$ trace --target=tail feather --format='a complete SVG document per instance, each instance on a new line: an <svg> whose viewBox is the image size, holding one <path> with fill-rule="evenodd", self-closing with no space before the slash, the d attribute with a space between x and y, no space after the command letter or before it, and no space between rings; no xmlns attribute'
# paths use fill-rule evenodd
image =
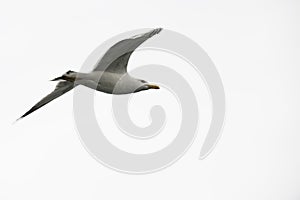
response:
<svg viewBox="0 0 300 200"><path fill-rule="evenodd" d="M60 77L55 78L49 81L55 81L64 80L62 75L61 77L60 75Z"/></svg>
<svg viewBox="0 0 300 200"><path fill-rule="evenodd" d="M76 72L70 70L66 72L66 73L59 77L55 78L49 81L55 81L64 80L72 82L75 80L76 76Z"/></svg>

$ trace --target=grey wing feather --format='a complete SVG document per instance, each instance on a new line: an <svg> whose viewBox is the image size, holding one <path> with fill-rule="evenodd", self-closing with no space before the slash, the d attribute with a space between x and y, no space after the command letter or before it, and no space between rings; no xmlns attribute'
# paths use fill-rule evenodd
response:
<svg viewBox="0 0 300 200"><path fill-rule="evenodd" d="M110 48L98 62L95 67L93 71L105 71L115 73L120 73L122 74L127 72L127 67L128 61L131 55L135 49L148 39L157 34L161 32L162 28L157 28L146 33L139 35L133 37L128 39L123 40L117 43Z"/></svg>
<svg viewBox="0 0 300 200"><path fill-rule="evenodd" d="M42 99L32 107L32 108L19 118L19 119L23 118L28 115L45 105L55 99L69 91L75 87L74 83L67 81L60 81L56 86L55 90Z"/></svg>

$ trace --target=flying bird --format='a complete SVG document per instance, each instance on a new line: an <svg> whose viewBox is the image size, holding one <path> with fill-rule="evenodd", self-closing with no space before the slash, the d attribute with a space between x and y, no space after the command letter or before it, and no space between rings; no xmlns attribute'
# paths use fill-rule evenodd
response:
<svg viewBox="0 0 300 200"><path fill-rule="evenodd" d="M122 40L110 47L100 60L97 63L92 71L88 73L75 72L70 70L61 76L54 79L51 81L59 81L53 91L34 105L31 109L21 116L18 120L23 118L45 105L55 99L66 93L79 85L85 86L95 90L111 94L128 94L150 89L159 89L159 86L151 84L146 81L132 77L127 71L127 66L131 55L135 50L138 47L144 42L155 35L161 32L163 28L157 28L145 33Z"/></svg>

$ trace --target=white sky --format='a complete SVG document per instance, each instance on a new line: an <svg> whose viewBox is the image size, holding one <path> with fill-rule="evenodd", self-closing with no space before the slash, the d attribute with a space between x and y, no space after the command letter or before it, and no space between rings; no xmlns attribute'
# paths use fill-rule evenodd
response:
<svg viewBox="0 0 300 200"><path fill-rule="evenodd" d="M0 199L6 200L25 199L141 199L145 200L162 199L219 199L280 200L284 199L295 200L300 198L300 142L299 113L300 109L299 80L300 15L300 6L298 1L202 1L190 0L140 1L136 0L118 1L114 0L106 1L32 1L13 0L0 2L0 43L1 89L0 119L1 123L0 144ZM133 29L162 27L182 33L194 40L204 48L217 66L225 87L227 100L227 111L226 122L222 137L212 154L204 160L198 160L202 139L205 135L200 135L185 156L169 168L154 174L136 176L118 173L103 166L92 158L83 147L75 129L72 107L72 93L69 93L19 122L12 125L15 120L42 97L53 89L54 84L48 81L70 69L77 71L89 54L102 42L119 33ZM96 98L108 102L110 97L99 93ZM138 120L137 114L131 106L133 121ZM139 123L147 123L147 119L142 118ZM96 104L97 108L101 109L101 104Z"/></svg>

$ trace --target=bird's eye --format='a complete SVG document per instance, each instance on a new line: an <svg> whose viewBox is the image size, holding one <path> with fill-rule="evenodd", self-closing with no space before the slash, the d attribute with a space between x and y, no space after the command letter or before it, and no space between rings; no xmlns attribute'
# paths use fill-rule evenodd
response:
<svg viewBox="0 0 300 200"><path fill-rule="evenodd" d="M139 80L143 83L148 83L144 80Z"/></svg>

